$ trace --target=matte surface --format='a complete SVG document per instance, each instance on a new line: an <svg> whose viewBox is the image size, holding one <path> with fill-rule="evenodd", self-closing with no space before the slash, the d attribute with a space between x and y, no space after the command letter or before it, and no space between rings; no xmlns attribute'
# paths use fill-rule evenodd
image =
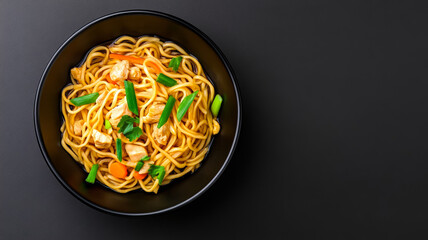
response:
<svg viewBox="0 0 428 240"><path fill-rule="evenodd" d="M321 1L317 0L273 1L67 1L0 1L0 150L0 239L136 239L163 239L175 237L181 239L364 239L426 239L428 219L428 139L427 89L428 85L428 8L425 1ZM173 14L195 25L213 39L223 51L233 66L240 85L243 103L243 126L237 152L225 172L212 188L191 204L172 212L154 216L131 218L107 215L82 204L62 187L48 169L37 146L33 127L32 110L35 91L44 67L57 48L76 30L91 20L111 12L133 8L151 9Z"/></svg>

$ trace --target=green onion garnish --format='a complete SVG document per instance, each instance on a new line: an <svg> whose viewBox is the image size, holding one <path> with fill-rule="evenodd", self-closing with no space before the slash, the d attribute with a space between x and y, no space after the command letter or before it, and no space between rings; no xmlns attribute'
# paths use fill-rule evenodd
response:
<svg viewBox="0 0 428 240"><path fill-rule="evenodd" d="M168 87L171 87L177 84L176 80L173 79L167 76L162 73L161 72L158 76L156 81Z"/></svg>
<svg viewBox="0 0 428 240"><path fill-rule="evenodd" d="M165 170L164 166L152 165L151 165L148 171L148 173L153 179L157 179L159 180L159 184L161 184L164 178L165 174Z"/></svg>
<svg viewBox="0 0 428 240"><path fill-rule="evenodd" d="M198 90L185 97L180 104L177 111L177 117L178 121L182 121L181 120L185 114L196 96L198 92Z"/></svg>
<svg viewBox="0 0 428 240"><path fill-rule="evenodd" d="M135 169L137 172L140 171L144 164L144 162L143 161L139 161L136 166Z"/></svg>
<svg viewBox="0 0 428 240"><path fill-rule="evenodd" d="M218 114L221 107L222 101L223 101L222 97L218 94L217 94L214 99L211 106L211 111L213 114L215 118L216 118Z"/></svg>
<svg viewBox="0 0 428 240"><path fill-rule="evenodd" d="M144 161L146 161L150 159L150 157L148 156L144 156L137 164L135 168L136 171L140 171L144 164Z"/></svg>
<svg viewBox="0 0 428 240"><path fill-rule="evenodd" d="M110 122L108 121L110 120L105 119L105 129L107 129L107 130L111 128L112 127Z"/></svg>
<svg viewBox="0 0 428 240"><path fill-rule="evenodd" d="M124 81L125 90L126 94L126 98L129 110L138 116L139 115L138 110L137 101L136 97L133 83L128 81Z"/></svg>
<svg viewBox="0 0 428 240"><path fill-rule="evenodd" d="M125 136L132 131L134 127L133 128L133 124L128 124L124 130L123 129L123 133Z"/></svg>
<svg viewBox="0 0 428 240"><path fill-rule="evenodd" d="M173 71L177 72L179 67L182 60L182 57L180 56L176 57L175 57L172 59L171 60L169 64L169 67L173 68Z"/></svg>
<svg viewBox="0 0 428 240"><path fill-rule="evenodd" d="M131 142L138 138L142 135L142 131L141 128L137 127L133 127L134 123L139 123L139 118L137 117L133 118L127 115L123 115L117 126L119 129L118 133L123 133L125 137L127 137Z"/></svg>
<svg viewBox="0 0 428 240"><path fill-rule="evenodd" d="M120 138L117 138L116 140L116 144L117 156L119 161L122 161L122 142Z"/></svg>
<svg viewBox="0 0 428 240"><path fill-rule="evenodd" d="M172 110L175 102L176 100L173 96L169 96L169 97L165 106L163 110L157 126L157 128L161 128L168 120Z"/></svg>
<svg viewBox="0 0 428 240"><path fill-rule="evenodd" d="M86 179L84 180L87 182L93 184L95 182L97 171L99 167L99 164L95 164L93 165L92 165L91 169Z"/></svg>
<svg viewBox="0 0 428 240"><path fill-rule="evenodd" d="M76 106L80 106L96 102L96 100L99 96L99 94L100 93L97 92L93 93L79 97L69 100Z"/></svg>

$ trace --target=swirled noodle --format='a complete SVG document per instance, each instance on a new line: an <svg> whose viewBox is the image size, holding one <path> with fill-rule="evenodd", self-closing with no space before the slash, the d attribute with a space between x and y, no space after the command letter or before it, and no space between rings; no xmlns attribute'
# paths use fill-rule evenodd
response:
<svg viewBox="0 0 428 240"><path fill-rule="evenodd" d="M209 109L215 94L213 85L207 78L199 61L175 43L162 41L156 37L145 36L138 38L123 36L114 41L111 45L94 47L80 66L71 70L71 84L64 87L61 97L61 105L64 121L61 128L62 136L61 144L66 151L89 172L94 163L100 165L95 178L113 190L122 193L140 189L149 192L157 193L159 189L159 179L148 174L146 164L151 164L164 167L166 173L161 185L169 184L173 179L179 178L190 172L194 172L200 165L208 151L208 147L213 135L219 131L219 125ZM142 135L132 142L117 130L117 111L139 118L138 126L142 131ZM163 131L155 130L160 117L151 115L157 107L165 105L170 95L177 99ZM123 80L131 81L134 85L139 115L133 114L127 109L121 109L126 102L126 96ZM119 161L115 141L119 138L122 142L123 158L121 162L127 169L126 177L119 178L110 173L109 169L112 164ZM132 150L144 148L151 161L144 162L144 166L139 172L141 179L136 177L135 168L138 161L132 159ZM183 98L198 90L198 93L187 112L180 122L177 118L177 109ZM96 102L80 106L73 105L71 99L96 92L100 93ZM155 81L160 72L178 82L173 88L165 86ZM171 59L180 55L182 59L177 73L168 67ZM135 57L141 60L136 62L110 57L111 54ZM97 132L112 141L103 142L93 134ZM104 125L108 119L113 127L107 130Z"/></svg>

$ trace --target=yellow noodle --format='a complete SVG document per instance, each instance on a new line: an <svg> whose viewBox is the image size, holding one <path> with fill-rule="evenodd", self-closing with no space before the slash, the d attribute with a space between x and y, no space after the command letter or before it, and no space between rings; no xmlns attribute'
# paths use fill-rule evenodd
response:
<svg viewBox="0 0 428 240"><path fill-rule="evenodd" d="M82 164L88 173L94 163L100 164L96 177L99 181L115 191L123 193L139 189L149 192L157 193L159 189L159 179L153 178L148 174L142 181L134 178L136 162L131 161L124 148L122 164L127 167L128 175L124 178L118 178L109 173L109 166L118 161L115 141L119 137L124 145L131 142L123 134L119 134L116 127L107 130L103 127L105 120L109 120L115 107L126 101L126 96L123 85L115 84L108 79L114 65L122 61L110 57L111 53L143 58L143 62L138 64L130 62L130 67L136 67L141 71L141 76L138 80L132 79L136 95L140 121L138 125L142 130L143 134L131 143L146 148L153 164L165 167L165 176L161 185L169 184L173 179L179 178L190 172L193 173L200 165L208 151L208 147L213 135L213 123L214 119L209 108L214 98L215 93L213 85L207 78L199 61L173 42L162 42L159 38L146 36L138 38L127 36L122 36L109 46L97 46L90 51L82 65L71 71L71 84L64 88L61 95L61 110L65 121L61 127L62 137L61 144L74 160ZM168 121L169 136L165 145L160 144L154 137L153 133L158 123L143 123L142 118L148 115L150 107L154 104L165 104L169 96L173 96L177 100ZM197 90L199 91L194 101L181 121L177 120L177 111L179 103L187 96ZM96 148L92 133L95 129L112 137L112 145L106 148ZM72 104L70 100L77 97L89 94L97 91L100 95L97 102L77 107ZM158 74L152 64L158 66L162 73L176 80L179 83L171 88L155 82ZM183 56L178 72L174 72L168 66L172 58L177 56ZM74 128L80 124L81 132L75 132Z"/></svg>

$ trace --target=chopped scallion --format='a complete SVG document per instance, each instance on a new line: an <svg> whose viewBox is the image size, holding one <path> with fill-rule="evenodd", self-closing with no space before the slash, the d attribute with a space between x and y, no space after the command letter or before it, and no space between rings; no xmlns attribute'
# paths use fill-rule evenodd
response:
<svg viewBox="0 0 428 240"><path fill-rule="evenodd" d="M157 78L156 81L168 87L171 87L177 84L176 80L173 79L167 76L162 73L160 73Z"/></svg>
<svg viewBox="0 0 428 240"><path fill-rule="evenodd" d="M108 121L110 120L105 119L105 129L107 129L107 130L111 128L112 127L110 122Z"/></svg>
<svg viewBox="0 0 428 240"><path fill-rule="evenodd" d="M164 166L152 165L151 165L148 171L149 175L154 179L158 179L159 180L159 184L161 184L164 178L165 174L165 170Z"/></svg>
<svg viewBox="0 0 428 240"><path fill-rule="evenodd" d="M125 90L126 94L126 98L129 110L138 116L139 115L138 110L137 101L136 97L133 83L128 81L124 81Z"/></svg>
<svg viewBox="0 0 428 240"><path fill-rule="evenodd" d="M165 106L163 110L157 126L157 128L161 128L168 120L172 110L175 102L176 100L173 96L169 96L169 97Z"/></svg>
<svg viewBox="0 0 428 240"><path fill-rule="evenodd" d="M219 94L217 94L214 99L211 106L211 111L215 118L218 116L219 110L220 110L223 99L222 98Z"/></svg>
<svg viewBox="0 0 428 240"><path fill-rule="evenodd" d="M116 146L117 156L119 161L122 161L122 142L120 138L117 138L116 141Z"/></svg>
<svg viewBox="0 0 428 240"><path fill-rule="evenodd" d="M85 181L92 184L95 182L96 176L99 166L99 164L95 164L93 165L92 165L91 169Z"/></svg>
<svg viewBox="0 0 428 240"><path fill-rule="evenodd" d="M124 130L123 129L123 134L126 136L128 136L126 135L132 131L134 127L133 128L133 124L128 124Z"/></svg>
<svg viewBox="0 0 428 240"><path fill-rule="evenodd" d="M139 123L139 118L137 117L133 118L127 115L123 115L117 126L119 129L118 133L123 133L125 137L127 137L131 142L138 138L142 135L142 129L137 126L138 127L134 127L134 123Z"/></svg>
<svg viewBox="0 0 428 240"><path fill-rule="evenodd" d="M70 101L76 106L80 106L96 102L96 100L99 96L99 93L97 92L89 94L86 95L71 99Z"/></svg>
<svg viewBox="0 0 428 240"><path fill-rule="evenodd" d="M137 164L135 168L136 171L140 171L144 164L144 161L146 161L150 159L150 157L148 156L144 156Z"/></svg>
<svg viewBox="0 0 428 240"><path fill-rule="evenodd" d="M181 120L184 116L191 104L196 96L198 92L198 90L185 97L180 104L177 111L177 117L178 121L182 121Z"/></svg>
<svg viewBox="0 0 428 240"><path fill-rule="evenodd" d="M182 57L180 56L176 57L175 57L172 59L171 60L169 64L169 68L170 66L173 70L173 71L177 72L181 62L182 61Z"/></svg>
<svg viewBox="0 0 428 240"><path fill-rule="evenodd" d="M135 171L140 171L144 164L144 162L140 160L137 164L135 168Z"/></svg>

